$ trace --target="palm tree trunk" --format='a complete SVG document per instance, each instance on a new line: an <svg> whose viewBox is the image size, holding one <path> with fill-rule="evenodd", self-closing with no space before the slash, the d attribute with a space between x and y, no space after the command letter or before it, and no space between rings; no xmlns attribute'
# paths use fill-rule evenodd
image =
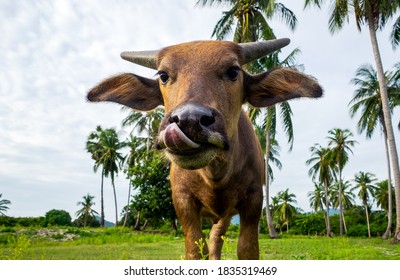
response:
<svg viewBox="0 0 400 280"><path fill-rule="evenodd" d="M343 216L342 199L342 171L339 167L339 198L338 196L339 204L339 211L340 231L340 235L342 238L343 234Z"/></svg>
<svg viewBox="0 0 400 280"><path fill-rule="evenodd" d="M148 219L146 219L143 225L142 229L145 230L148 224Z"/></svg>
<svg viewBox="0 0 400 280"><path fill-rule="evenodd" d="M368 23L371 42L373 50L374 57L376 64L378 80L379 81L380 93L382 101L382 107L384 116L385 126L387 133L389 148L392 164L393 171L395 192L396 202L396 230L393 242L396 243L400 241L400 177L399 162L392 123L388 99L387 86L385 82L383 66L379 50L379 48L376 36L376 29L374 23L373 14L369 14Z"/></svg>
<svg viewBox="0 0 400 280"><path fill-rule="evenodd" d="M133 228L133 230L140 230L140 212L138 212L135 224Z"/></svg>
<svg viewBox="0 0 400 280"><path fill-rule="evenodd" d="M368 231L368 235L369 239L371 237L370 226L369 218L368 207L366 203L364 203L365 210L366 214L367 224Z"/></svg>
<svg viewBox="0 0 400 280"><path fill-rule="evenodd" d="M388 219L388 223L387 228L385 232L382 236L382 239L387 239L391 237L392 231L391 232L392 224L392 202L391 173L390 157L389 152L389 147L388 147L386 131L384 129L384 135L385 147L387 163L388 173L388 213L387 211Z"/></svg>
<svg viewBox="0 0 400 280"><path fill-rule="evenodd" d="M270 237L273 238L278 238L278 235L275 230L273 224L272 217L269 206L269 167L268 169L269 164L270 144L271 146L270 135L270 128L267 128L266 134L266 138L265 167L265 193L266 211L267 223Z"/></svg>
<svg viewBox="0 0 400 280"><path fill-rule="evenodd" d="M117 203L116 192L114 180L114 176L112 174L111 176L112 184L114 196L115 210L115 225L117 228L118 224L118 210Z"/></svg>
<svg viewBox="0 0 400 280"><path fill-rule="evenodd" d="M326 218L326 222L327 236L330 237L332 236L331 231L330 223L329 212L329 206L328 183L327 181L324 182L325 192L325 196Z"/></svg>
<svg viewBox="0 0 400 280"><path fill-rule="evenodd" d="M342 215L344 230L347 235L347 228L344 215L344 211L342 213L343 215Z"/></svg>
<svg viewBox="0 0 400 280"><path fill-rule="evenodd" d="M104 205L104 168L102 169L101 184L101 208L100 223L100 227L104 227L105 222Z"/></svg>
<svg viewBox="0 0 400 280"><path fill-rule="evenodd" d="M129 210L130 195L131 191L131 180L128 185L129 185L128 194L128 199L126 209L124 221L123 226L125 227L127 223L127 221Z"/></svg>

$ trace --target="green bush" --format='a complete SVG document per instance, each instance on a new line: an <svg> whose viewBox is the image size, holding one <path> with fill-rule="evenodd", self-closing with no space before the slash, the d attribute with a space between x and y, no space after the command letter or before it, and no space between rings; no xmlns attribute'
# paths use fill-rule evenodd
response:
<svg viewBox="0 0 400 280"><path fill-rule="evenodd" d="M316 212L318 213L314 213L302 214L298 215L291 230L294 234L309 235L324 235L326 231L324 213L320 212Z"/></svg>
<svg viewBox="0 0 400 280"><path fill-rule="evenodd" d="M6 216L0 216L0 226L13 227L17 225L17 222L15 218Z"/></svg>
<svg viewBox="0 0 400 280"><path fill-rule="evenodd" d="M347 232L347 236L352 237L366 237L368 236L368 232L367 225L365 224L357 224L355 225L349 226Z"/></svg>
<svg viewBox="0 0 400 280"><path fill-rule="evenodd" d="M23 227L42 227L44 224L45 218L43 217L18 217L20 218L16 218L17 224Z"/></svg>
<svg viewBox="0 0 400 280"><path fill-rule="evenodd" d="M51 210L46 213L44 223L45 221L45 226L50 226L48 225L57 226L71 226L72 224L71 219L72 221L70 214L64 210L58 210L55 209Z"/></svg>
<svg viewBox="0 0 400 280"><path fill-rule="evenodd" d="M12 227L6 227L2 229L0 231L2 233L14 233L17 231Z"/></svg>

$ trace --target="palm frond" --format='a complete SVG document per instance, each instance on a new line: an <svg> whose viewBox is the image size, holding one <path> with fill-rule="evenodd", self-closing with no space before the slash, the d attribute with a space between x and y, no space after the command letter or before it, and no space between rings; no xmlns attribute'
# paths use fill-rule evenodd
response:
<svg viewBox="0 0 400 280"><path fill-rule="evenodd" d="M390 36L393 49L395 49L400 43L400 15L395 22L393 26L393 28Z"/></svg>
<svg viewBox="0 0 400 280"><path fill-rule="evenodd" d="M275 3L274 12L274 14L278 16L282 21L284 23L289 27L291 31L294 31L297 25L297 19L294 13L284 5L281 3Z"/></svg>
<svg viewBox="0 0 400 280"><path fill-rule="evenodd" d="M347 0L335 0L337 1L332 1L331 6L331 13L330 17L328 21L328 26L329 30L332 34L342 29L344 23L349 21L349 8L348 6L349 4Z"/></svg>
<svg viewBox="0 0 400 280"><path fill-rule="evenodd" d="M213 32L211 37L215 37L218 40L222 40L232 33L232 27L235 20L235 11L236 10L232 9L224 13L223 11L223 17L219 20L214 28Z"/></svg>
<svg viewBox="0 0 400 280"><path fill-rule="evenodd" d="M289 146L289 150L291 151L293 147L294 137L294 132L293 128L292 117L293 113L290 106L288 102L280 102L279 106L281 110L281 118L283 126L284 131L287 137Z"/></svg>

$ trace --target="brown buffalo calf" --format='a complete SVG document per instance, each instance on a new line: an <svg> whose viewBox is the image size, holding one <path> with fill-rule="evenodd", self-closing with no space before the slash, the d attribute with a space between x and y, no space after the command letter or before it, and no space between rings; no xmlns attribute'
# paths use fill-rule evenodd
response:
<svg viewBox="0 0 400 280"><path fill-rule="evenodd" d="M124 74L112 77L102 82L91 90L88 95L89 101L111 101L125 105L137 110L148 111L161 105L165 107L166 114L159 131L156 148L164 151L171 162L171 181L174 206L185 235L186 259L200 259L199 247L194 243L202 238L201 223L202 219L211 219L213 226L210 234L209 259L220 259L223 242L221 236L225 234L232 216L238 213L240 217L240 232L237 251L239 259L259 259L258 238L258 225L262 207L262 187L264 180L264 161L260 146L250 121L241 106L246 102L256 107L266 107L279 102L299 97L321 97L322 89L314 79L295 70L287 68L279 68L253 76L243 70L241 66L289 44L288 38L270 41L244 44L222 41L196 41L167 47L158 51L134 52L122 52L123 58L135 63L158 70L158 76L156 80L144 78L133 74Z"/></svg>

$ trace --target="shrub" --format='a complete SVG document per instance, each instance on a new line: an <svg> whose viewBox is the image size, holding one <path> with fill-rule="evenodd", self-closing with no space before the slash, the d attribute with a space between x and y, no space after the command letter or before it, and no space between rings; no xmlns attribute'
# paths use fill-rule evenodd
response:
<svg viewBox="0 0 400 280"><path fill-rule="evenodd" d="M347 236L352 237L366 237L368 236L368 232L367 225L365 224L357 224L355 225L349 226L347 232Z"/></svg>
<svg viewBox="0 0 400 280"><path fill-rule="evenodd" d="M294 234L311 235L324 235L325 231L326 231L324 213L320 212L316 212L318 213L314 213L302 214L298 215L291 230Z"/></svg>
<svg viewBox="0 0 400 280"><path fill-rule="evenodd" d="M23 227L40 227L44 225L45 218L43 217L18 217L20 218L16 218L17 224Z"/></svg>
<svg viewBox="0 0 400 280"><path fill-rule="evenodd" d="M45 226L53 225L60 226L70 226L72 225L71 218L70 214L64 210L58 210L55 209L48 211L45 216Z"/></svg>
<svg viewBox="0 0 400 280"><path fill-rule="evenodd" d="M12 227L16 226L17 222L15 218L6 216L0 216L0 224L1 226Z"/></svg>

